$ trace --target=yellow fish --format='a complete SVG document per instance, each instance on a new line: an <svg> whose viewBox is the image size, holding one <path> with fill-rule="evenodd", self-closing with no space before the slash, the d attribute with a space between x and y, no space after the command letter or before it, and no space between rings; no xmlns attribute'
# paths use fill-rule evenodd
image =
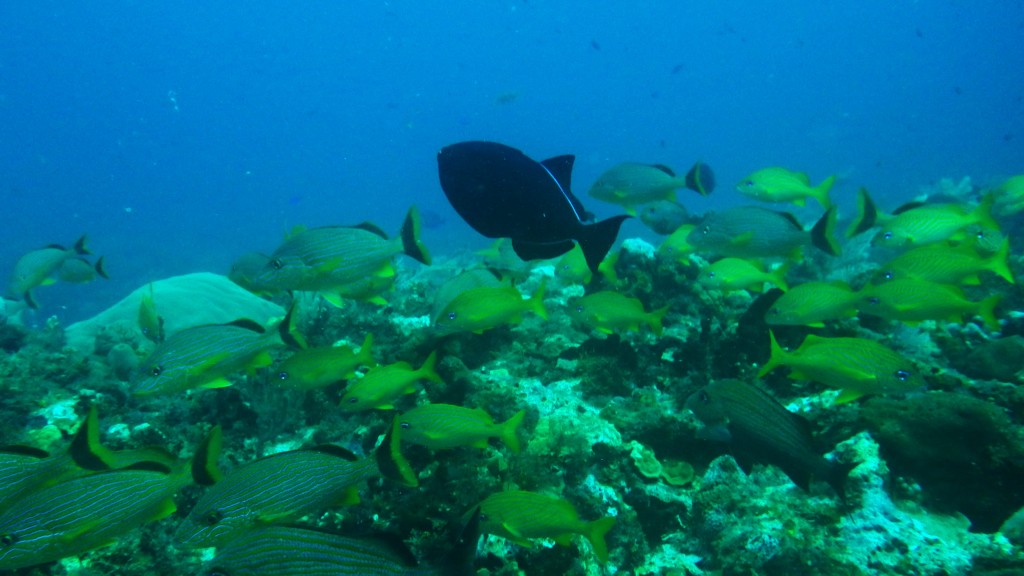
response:
<svg viewBox="0 0 1024 576"><path fill-rule="evenodd" d="M140 299L140 304L138 314L138 323L140 330L145 337L156 344L162 343L165 337L164 330L164 319L158 314L154 299L154 292L152 284L149 284L149 294L143 294Z"/></svg>
<svg viewBox="0 0 1024 576"><path fill-rule="evenodd" d="M1009 178L994 189L996 196L994 208L995 213L1001 217L1008 217L1024 211L1024 174L1013 176Z"/></svg>
<svg viewBox="0 0 1024 576"><path fill-rule="evenodd" d="M947 240L960 241L966 239L965 229L973 225L998 231L1000 225L991 217L991 209L995 197L990 194L974 209L955 203L942 203L930 204L912 203L899 208L889 218L884 218L879 231L872 240L872 246L885 247L908 248Z"/></svg>
<svg viewBox="0 0 1024 576"><path fill-rule="evenodd" d="M473 409L447 404L425 404L409 410L399 417L403 440L435 450L467 446L486 448L490 438L497 437L514 453L520 452L520 443L517 435L517 431L525 416L525 411L521 410L506 421L499 424L483 409Z"/></svg>
<svg viewBox="0 0 1024 576"><path fill-rule="evenodd" d="M785 291L789 289L784 277L789 267L789 262L768 272L763 265L757 262L738 258L727 257L712 263L699 278L702 284L723 290L748 290L761 293L764 284L771 284Z"/></svg>
<svg viewBox="0 0 1024 576"><path fill-rule="evenodd" d="M346 411L359 411L371 409L392 409L394 401L402 396L416 391L416 383L421 380L428 380L440 384L444 382L435 371L436 351L431 353L420 367L414 370L408 362L402 361L387 365L372 368L360 379L349 384L340 402L341 408Z"/></svg>
<svg viewBox="0 0 1024 576"><path fill-rule="evenodd" d="M377 364L372 355L373 336L368 333L357 353L350 346L329 346L300 350L282 362L277 370L277 376L282 386L304 390L323 388L333 383L353 378L359 366L376 366Z"/></svg>
<svg viewBox="0 0 1024 576"><path fill-rule="evenodd" d="M913 278L941 284L953 284L976 285L981 283L979 273L989 271L1011 283L1016 283L1008 264L1009 238L1004 238L996 253L981 255L974 246L967 244L949 246L942 243L930 244L911 249L882 266L873 279L873 283L878 284L895 279Z"/></svg>
<svg viewBox="0 0 1024 576"><path fill-rule="evenodd" d="M668 309L667 305L651 312L646 311L639 299L627 297L614 291L603 291L587 295L570 304L569 315L578 321L604 333L610 334L618 330L639 330L641 325L647 324L655 334L660 336L662 332L662 320Z"/></svg>
<svg viewBox="0 0 1024 576"><path fill-rule="evenodd" d="M688 238L696 227L696 224L684 224L678 228L663 241L657 249L657 253L674 261L685 266L689 266L690 262L689 255L694 252L694 247L689 243Z"/></svg>
<svg viewBox="0 0 1024 576"><path fill-rule="evenodd" d="M474 288L461 293L450 302L436 319L434 324L439 333L444 334L467 331L479 334L486 330L505 324L521 322L525 312L531 311L546 320L547 312L543 304L545 286L543 282L529 299L524 299L519 291L511 286L489 287Z"/></svg>
<svg viewBox="0 0 1024 576"><path fill-rule="evenodd" d="M843 282L809 282L795 286L775 301L764 317L768 325L800 325L816 327L823 327L825 321L834 320L855 316L860 298L859 294Z"/></svg>
<svg viewBox="0 0 1024 576"><path fill-rule="evenodd" d="M758 376L762 377L778 367L790 367L790 378L817 382L843 391L835 402L842 404L870 394L901 393L925 388L925 382L917 369L908 359L873 340L858 338L825 338L809 335L795 352L786 352L777 342L774 336L770 331L771 355L769 361L760 370Z"/></svg>
<svg viewBox="0 0 1024 576"><path fill-rule="evenodd" d="M780 167L772 167L759 170L746 177L737 186L737 190L742 194L766 202L776 203L790 202L799 206L804 206L808 197L815 199L823 208L828 209L831 205L829 193L836 180L836 176L829 176L822 183L815 187L811 187L809 178L806 173L796 172Z"/></svg>
<svg viewBox="0 0 1024 576"><path fill-rule="evenodd" d="M866 287L861 291L861 303L859 309L862 313L910 323L914 323L926 320L941 320L956 323L962 323L964 316L980 316L988 329L998 331L1000 326L995 314L995 308L1000 300L1000 295L995 295L978 302L967 300L963 290L956 286L946 285L910 278L912 279L895 279L878 285Z"/></svg>
<svg viewBox="0 0 1024 576"><path fill-rule="evenodd" d="M530 540L536 538L550 538L560 545L569 546L574 535L582 535L590 542L596 556L602 563L608 561L608 552L604 535L615 525L615 517L607 517L588 522L581 519L572 504L563 499L527 491L506 491L493 494L479 504L483 531L503 537L523 546L531 546Z"/></svg>

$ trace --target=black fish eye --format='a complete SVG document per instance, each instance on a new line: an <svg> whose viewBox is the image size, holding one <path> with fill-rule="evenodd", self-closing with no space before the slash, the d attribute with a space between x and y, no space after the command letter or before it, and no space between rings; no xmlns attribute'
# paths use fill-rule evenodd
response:
<svg viewBox="0 0 1024 576"><path fill-rule="evenodd" d="M702 229L702 234L707 235L710 231L710 227L706 225Z"/></svg>
<svg viewBox="0 0 1024 576"><path fill-rule="evenodd" d="M577 305L576 308L575 307L577 313L581 313L584 311L584 307L581 305Z"/></svg>
<svg viewBox="0 0 1024 576"><path fill-rule="evenodd" d="M706 391L702 390L698 393L698 400L702 403L706 404L709 400L709 396Z"/></svg>
<svg viewBox="0 0 1024 576"><path fill-rule="evenodd" d="M359 400L359 399L355 397L351 397L348 402L351 404L354 404L358 402Z"/></svg>
<svg viewBox="0 0 1024 576"><path fill-rule="evenodd" d="M708 275L710 278L714 278L716 274L714 271L710 271Z"/></svg>
<svg viewBox="0 0 1024 576"><path fill-rule="evenodd" d="M287 380L289 376L288 372L284 371L283 371L278 374L279 379L282 380Z"/></svg>
<svg viewBox="0 0 1024 576"><path fill-rule="evenodd" d="M399 426L403 429L410 429L411 425L407 422L401 422Z"/></svg>
<svg viewBox="0 0 1024 576"><path fill-rule="evenodd" d="M157 377L161 375L163 371L163 366L161 365L157 365L152 368L151 373L153 377Z"/></svg>
<svg viewBox="0 0 1024 576"><path fill-rule="evenodd" d="M457 317L457 313L455 312L450 312L447 316L450 321L454 321Z"/></svg>
<svg viewBox="0 0 1024 576"><path fill-rule="evenodd" d="M0 535L0 546L7 547L14 545L18 540L17 536L13 534L9 533L4 534Z"/></svg>
<svg viewBox="0 0 1024 576"><path fill-rule="evenodd" d="M911 374L907 371L903 370L897 370L895 373L895 377L902 382L906 381L910 378Z"/></svg>
<svg viewBox="0 0 1024 576"><path fill-rule="evenodd" d="M883 275L885 279L890 280L894 279L895 274L891 271L886 271Z"/></svg>
<svg viewBox="0 0 1024 576"><path fill-rule="evenodd" d="M870 297L869 299L868 297L868 302L873 305L877 305L880 304L880 299L877 297Z"/></svg>
<svg viewBox="0 0 1024 576"><path fill-rule="evenodd" d="M206 515L204 519L207 524L212 526L218 524L224 517L224 512L218 509L210 512Z"/></svg>
<svg viewBox="0 0 1024 576"><path fill-rule="evenodd" d="M283 268L283 264L282 260L278 258L279 259L273 259L270 263L272 267L276 270L279 270Z"/></svg>
<svg viewBox="0 0 1024 576"><path fill-rule="evenodd" d="M883 238L887 240L892 239L893 235L893 233L891 232L885 232L883 236Z"/></svg>

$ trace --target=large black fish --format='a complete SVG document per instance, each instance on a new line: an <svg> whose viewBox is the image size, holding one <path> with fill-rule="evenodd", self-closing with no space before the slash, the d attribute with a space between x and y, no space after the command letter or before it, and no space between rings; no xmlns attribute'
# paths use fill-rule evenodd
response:
<svg viewBox="0 0 1024 576"><path fill-rule="evenodd" d="M462 218L479 233L490 238L510 238L517 255L525 260L554 258L573 249L573 239L580 244L589 267L595 272L615 240L622 222L630 216L621 215L588 225L583 204L571 193L570 184L574 155L562 155L538 163L518 150L499 143L480 141L470 141L453 144L442 149L438 155L440 183L449 201Z"/></svg>

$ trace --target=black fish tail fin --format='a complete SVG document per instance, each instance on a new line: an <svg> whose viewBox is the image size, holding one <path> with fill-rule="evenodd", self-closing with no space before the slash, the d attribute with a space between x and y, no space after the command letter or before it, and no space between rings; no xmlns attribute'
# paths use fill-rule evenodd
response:
<svg viewBox="0 0 1024 576"><path fill-rule="evenodd" d="M73 247L76 254L81 255L87 255L92 254L87 245L88 241L87 235L82 235L75 243Z"/></svg>
<svg viewBox="0 0 1024 576"><path fill-rule="evenodd" d="M222 432L219 425L214 425L207 435L198 445L192 457L190 468L191 474L195 483L202 486L210 486L223 479L223 474L217 466L217 460L220 455L222 444Z"/></svg>
<svg viewBox="0 0 1024 576"><path fill-rule="evenodd" d="M72 441L68 450L69 455L76 465L87 470L96 471L111 469L112 455L111 451L102 445L99 440L99 424L96 406L91 406L85 420L81 424Z"/></svg>
<svg viewBox="0 0 1024 576"><path fill-rule="evenodd" d="M294 314L296 307L296 301L294 298L292 304L284 318L277 327L278 334L281 340L288 346L298 349L307 349L308 345L304 337L298 329L295 323Z"/></svg>
<svg viewBox="0 0 1024 576"><path fill-rule="evenodd" d="M374 454L378 469L383 477L390 479L410 487L418 487L418 481L412 467L402 454L400 450L400 423L398 417L395 417L392 422L386 435Z"/></svg>
<svg viewBox="0 0 1024 576"><path fill-rule="evenodd" d="M480 529L480 510L479 506L470 513L468 521L462 526L461 530L456 531L454 526L450 527L451 532L454 536L452 547L436 566L436 571L439 576L471 576L475 573L473 565L477 552L478 545L481 534Z"/></svg>
<svg viewBox="0 0 1024 576"><path fill-rule="evenodd" d="M866 188L862 187L859 190L857 199L858 209L857 215L846 231L846 237L851 238L860 234L871 228L876 224L879 214L876 206L870 196Z"/></svg>
<svg viewBox="0 0 1024 576"><path fill-rule="evenodd" d="M411 206L408 211L400 231L401 239L404 253L423 264L426 265L431 265L431 257L426 247L420 239L421 223L419 212L416 206Z"/></svg>
<svg viewBox="0 0 1024 576"><path fill-rule="evenodd" d="M620 215L589 225L583 225L579 234L577 240L583 252L589 268L592 272L597 273L599 265L613 245L623 221L631 217L627 215Z"/></svg>
<svg viewBox="0 0 1024 576"><path fill-rule="evenodd" d="M841 250L835 238L835 229L837 217L836 212L836 208L833 206L828 209L813 227L811 230L811 235L812 243L815 247L832 256L840 256Z"/></svg>
<svg viewBox="0 0 1024 576"><path fill-rule="evenodd" d="M105 261L102 255L95 263L93 267L99 276L104 279L108 279L110 278L106 270Z"/></svg>

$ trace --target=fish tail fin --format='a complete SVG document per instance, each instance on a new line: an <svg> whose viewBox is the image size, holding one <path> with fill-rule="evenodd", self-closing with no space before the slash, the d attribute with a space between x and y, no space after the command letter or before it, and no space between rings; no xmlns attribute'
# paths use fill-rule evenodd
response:
<svg viewBox="0 0 1024 576"><path fill-rule="evenodd" d="M548 314L543 302L546 288L546 282L542 281L538 287L528 300L528 307L544 320L548 320Z"/></svg>
<svg viewBox="0 0 1024 576"><path fill-rule="evenodd" d="M110 278L106 270L105 261L105 257L101 255L94 264L94 268L96 272L101 278L106 279Z"/></svg>
<svg viewBox="0 0 1024 576"><path fill-rule="evenodd" d="M454 532L454 526L449 528L455 536L450 550L444 555L436 566L436 573L440 576L472 576L476 574L473 568L473 562L477 553L478 543L481 535L480 526L480 519L481 515L479 506L469 514L468 519L458 532Z"/></svg>
<svg viewBox="0 0 1024 576"><path fill-rule="evenodd" d="M857 215L847 229L845 234L847 238L851 238L860 234L868 230L874 226L878 220L879 214L877 207L871 198L866 188L860 187L857 198Z"/></svg>
<svg viewBox="0 0 1024 576"><path fill-rule="evenodd" d="M1009 237L1005 237L998 251L990 258L990 262L988 268L990 271L1006 280L1011 284L1015 284L1015 280L1012 272L1009 267L1008 260L1010 244Z"/></svg>
<svg viewBox="0 0 1024 576"><path fill-rule="evenodd" d="M400 233L404 253L416 260L425 265L430 265L432 260L428 250L420 239L421 221L418 210L414 204L409 209L401 228Z"/></svg>
<svg viewBox="0 0 1024 576"><path fill-rule="evenodd" d="M1000 229L999 223L992 217L992 209L996 199L996 194L991 192L983 197L979 205L975 209L972 214L975 220L981 227L999 231Z"/></svg>
<svg viewBox="0 0 1024 576"><path fill-rule="evenodd" d="M365 337L360 347L360 350L357 356L358 360L364 365L369 366L373 366L377 364L372 354L372 349L374 341L372 333L368 333Z"/></svg>
<svg viewBox="0 0 1024 576"><path fill-rule="evenodd" d="M662 321L670 306L666 305L647 314L647 322L652 331L658 336L662 336L663 330Z"/></svg>
<svg viewBox="0 0 1024 576"><path fill-rule="evenodd" d="M615 241L623 221L632 216L626 215L619 215L596 223L581 226L577 240L584 254L588 266L592 272L597 272L600 264L611 248Z"/></svg>
<svg viewBox="0 0 1024 576"><path fill-rule="evenodd" d="M816 187L813 190L813 196L824 209L828 209L831 208L832 204L830 196L830 192L836 181L836 175L830 175Z"/></svg>
<svg viewBox="0 0 1024 576"><path fill-rule="evenodd" d="M282 321L278 324L277 329L278 335L285 344L292 347L300 349L307 349L308 345L303 335L299 331L296 326L294 313L297 305L293 299L292 304Z"/></svg>
<svg viewBox="0 0 1024 576"><path fill-rule="evenodd" d="M994 295L979 302L976 314L981 317L986 328L996 332L1000 331L1000 325L995 313L995 309L1001 299L1001 295Z"/></svg>
<svg viewBox="0 0 1024 576"><path fill-rule="evenodd" d="M840 256L841 250L835 238L835 229L837 217L835 207L829 207L811 230L811 235L812 243L815 247L832 256Z"/></svg>
<svg viewBox="0 0 1024 576"><path fill-rule="evenodd" d="M444 383L441 377L436 373L435 368L437 357L437 350L430 352L430 354L418 370L419 376L422 378L438 384L442 384Z"/></svg>
<svg viewBox="0 0 1024 576"><path fill-rule="evenodd" d="M198 445L192 457L190 468L193 481L197 484L203 486L209 486L218 482L224 477L217 465L217 460L220 456L222 445L222 431L220 425L215 425Z"/></svg>
<svg viewBox="0 0 1024 576"><path fill-rule="evenodd" d="M769 276L770 278L770 282L784 292L789 291L789 286L784 276L786 275L794 262L792 260L788 260L770 272Z"/></svg>
<svg viewBox="0 0 1024 576"><path fill-rule="evenodd" d="M418 487L418 480L409 463L402 454L400 450L400 426L399 419L395 416L382 442L375 452L375 459L380 473L384 477L410 487Z"/></svg>
<svg viewBox="0 0 1024 576"><path fill-rule="evenodd" d="M602 563L606 563L608 559L608 552L607 545L605 541L605 535L615 524L615 517L606 517L588 523L584 535L591 544L595 554Z"/></svg>
<svg viewBox="0 0 1024 576"><path fill-rule="evenodd" d="M88 247L88 239L87 235L83 234L74 244L73 249L77 255L87 255L92 254Z"/></svg>
<svg viewBox="0 0 1024 576"><path fill-rule="evenodd" d="M786 353L784 349L779 345L774 335L773 331L769 330L770 344L770 358L758 372L758 378L763 377L770 372L783 364Z"/></svg>
<svg viewBox="0 0 1024 576"><path fill-rule="evenodd" d="M87 415L75 435L68 449L68 454L76 465L87 470L97 471L110 469L113 460L111 451L100 443L98 414L95 406L91 406Z"/></svg>
<svg viewBox="0 0 1024 576"><path fill-rule="evenodd" d="M518 429L522 422L525 416L525 410L521 410L500 425L500 438L513 454L519 454L521 447L517 434Z"/></svg>
<svg viewBox="0 0 1024 576"><path fill-rule="evenodd" d="M598 267L598 272L604 277L606 281L613 285L617 284L619 280L615 267L622 251L617 251L606 256L601 262Z"/></svg>

